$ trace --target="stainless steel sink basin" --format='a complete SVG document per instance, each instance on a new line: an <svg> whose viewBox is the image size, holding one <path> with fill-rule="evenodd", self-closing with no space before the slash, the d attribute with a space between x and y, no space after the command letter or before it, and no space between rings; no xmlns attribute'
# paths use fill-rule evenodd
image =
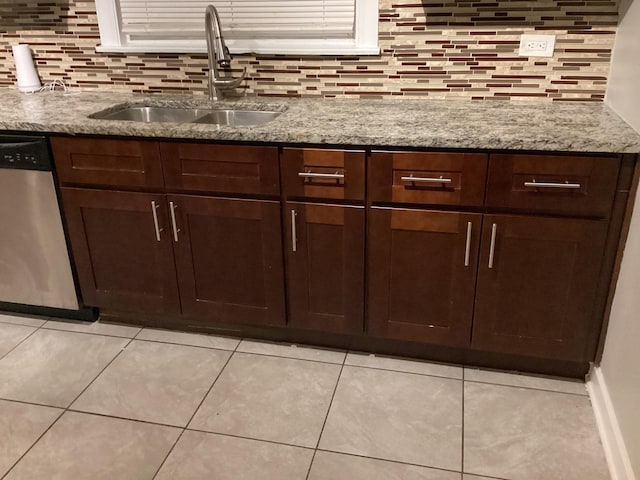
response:
<svg viewBox="0 0 640 480"><path fill-rule="evenodd" d="M120 110L109 112L101 112L91 115L92 118L110 120L118 120L142 122L174 122L178 123L187 122L191 122L201 117L211 110L156 107L142 106L140 107L130 107Z"/></svg>
<svg viewBox="0 0 640 480"><path fill-rule="evenodd" d="M194 123L216 124L221 125L242 126L259 125L270 121L279 116L281 112L263 111L255 111L233 110L226 109L224 110L215 110L195 120Z"/></svg>
<svg viewBox="0 0 640 480"><path fill-rule="evenodd" d="M238 126L250 126L263 124L274 119L283 112L275 111L220 109L184 108L177 108L146 106L138 106L113 110L112 109L92 114L90 118L106 120L113 120L143 122L156 122L193 123Z"/></svg>

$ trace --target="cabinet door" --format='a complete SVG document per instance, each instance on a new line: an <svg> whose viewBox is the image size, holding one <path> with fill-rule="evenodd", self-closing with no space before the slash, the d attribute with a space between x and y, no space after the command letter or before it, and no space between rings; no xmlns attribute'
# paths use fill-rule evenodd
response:
<svg viewBox="0 0 640 480"><path fill-rule="evenodd" d="M396 152L374 151L371 155L368 172L368 185L369 197L372 202L386 202L439 205L468 206L483 206L488 158L487 154L438 152Z"/></svg>
<svg viewBox="0 0 640 480"><path fill-rule="evenodd" d="M63 188L62 193L64 211L84 303L88 305L126 311L142 311L151 313L176 312L180 310L176 276L168 216L164 195L126 192Z"/></svg>
<svg viewBox="0 0 640 480"><path fill-rule="evenodd" d="M493 351L578 361L584 360L586 338L592 326L596 289L607 229L607 222L594 220L496 215L486 215L484 221L472 342L475 347Z"/></svg>
<svg viewBox="0 0 640 480"><path fill-rule="evenodd" d="M285 203L285 223L287 243L287 287L290 323L294 327L342 333L362 333L364 316L364 207L298 203Z"/></svg>
<svg viewBox="0 0 640 480"><path fill-rule="evenodd" d="M420 210L384 209L375 207L370 210L369 221L369 244L368 267L369 274L368 297L369 333L376 336L423 342L461 346L469 345L481 223L482 215L451 212L437 212Z"/></svg>
<svg viewBox="0 0 640 480"><path fill-rule="evenodd" d="M277 196L280 192L278 149L274 147L175 142L171 143L160 143L160 148L166 189L173 190L195 192L216 192L223 195L228 193Z"/></svg>
<svg viewBox="0 0 640 480"><path fill-rule="evenodd" d="M365 151L352 151L302 148L284 148L281 157L281 172L283 192L287 198L312 198L342 200L361 201L365 199Z"/></svg>
<svg viewBox="0 0 640 480"><path fill-rule="evenodd" d="M83 138L54 137L50 138L57 170L60 180L64 184L79 184L105 186L126 187L159 188L164 187L163 174L158 145L156 142L135 140L119 140L107 138Z"/></svg>
<svg viewBox="0 0 640 480"><path fill-rule="evenodd" d="M227 323L282 325L286 323L284 304L284 282L279 202L176 195L168 195L169 207L175 219L174 247L183 313L196 317Z"/></svg>

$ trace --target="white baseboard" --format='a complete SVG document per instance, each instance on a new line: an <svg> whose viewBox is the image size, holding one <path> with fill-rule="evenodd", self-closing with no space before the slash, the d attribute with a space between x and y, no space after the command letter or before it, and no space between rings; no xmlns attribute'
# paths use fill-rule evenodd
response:
<svg viewBox="0 0 640 480"><path fill-rule="evenodd" d="M618 422L602 371L600 367L593 367L590 373L587 387L591 400L609 468L612 480L636 480Z"/></svg>

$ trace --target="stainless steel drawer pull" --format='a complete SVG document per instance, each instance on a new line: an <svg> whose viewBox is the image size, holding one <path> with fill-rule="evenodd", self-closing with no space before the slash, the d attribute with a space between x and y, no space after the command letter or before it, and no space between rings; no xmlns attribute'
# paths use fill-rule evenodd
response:
<svg viewBox="0 0 640 480"><path fill-rule="evenodd" d="M175 210L178 206L173 203L175 202L170 202L170 210L172 225L173 232L174 242L178 243L178 232L180 232L180 230L177 226L176 218L175 214Z"/></svg>
<svg viewBox="0 0 640 480"><path fill-rule="evenodd" d="M293 252L297 252L297 239L296 224L296 220L297 214L295 210L291 210L291 224L292 246L292 250Z"/></svg>
<svg viewBox="0 0 640 480"><path fill-rule="evenodd" d="M304 178L315 178L336 179L338 180L346 178L344 174L336 173L320 173L304 172L300 172L299 171L298 176Z"/></svg>
<svg viewBox="0 0 640 480"><path fill-rule="evenodd" d="M494 258L496 241L497 231L497 224L493 224L492 226L492 230L490 248L488 264L488 268L492 270L494 263Z"/></svg>
<svg viewBox="0 0 640 480"><path fill-rule="evenodd" d="M160 232L163 230L159 227L158 217L157 214L157 210L159 207L154 200L151 202L152 208L152 210L156 239L159 243L161 240Z"/></svg>
<svg viewBox="0 0 640 480"><path fill-rule="evenodd" d="M452 178L443 178L441 175L439 178L431 177L414 177L412 173L409 177L405 176L401 177L401 181L412 182L431 183L448 184L452 182Z"/></svg>
<svg viewBox="0 0 640 480"><path fill-rule="evenodd" d="M534 180L530 182L524 182L524 187L543 188L570 189L580 189L582 184L578 183L571 183L567 182L563 183L543 182L537 182Z"/></svg>
<svg viewBox="0 0 640 480"><path fill-rule="evenodd" d="M468 268L470 261L470 249L471 245L472 227L472 222L468 222L467 227L467 232L465 249L464 266Z"/></svg>

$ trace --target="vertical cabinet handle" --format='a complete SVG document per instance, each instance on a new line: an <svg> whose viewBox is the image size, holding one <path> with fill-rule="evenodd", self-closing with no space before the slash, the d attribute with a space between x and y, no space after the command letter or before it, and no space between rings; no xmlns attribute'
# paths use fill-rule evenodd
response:
<svg viewBox="0 0 640 480"><path fill-rule="evenodd" d="M170 204L170 213L172 224L174 242L178 243L178 232L180 232L180 230L177 226L176 218L175 214L175 210L178 206L173 202L169 202Z"/></svg>
<svg viewBox="0 0 640 480"><path fill-rule="evenodd" d="M297 252L297 239L296 224L296 220L297 214L295 210L291 210L291 224L292 246L292 250L293 252Z"/></svg>
<svg viewBox="0 0 640 480"><path fill-rule="evenodd" d="M488 268L492 270L494 263L494 259L495 249L497 230L497 224L493 224L492 226L492 230L490 248L488 264Z"/></svg>
<svg viewBox="0 0 640 480"><path fill-rule="evenodd" d="M468 267L470 263L470 249L471 245L472 227L472 222L468 222L467 227L467 231L465 248L464 267Z"/></svg>
<svg viewBox="0 0 640 480"><path fill-rule="evenodd" d="M159 209L159 205L157 205L155 201L151 201L152 208L152 212L153 218L156 237L156 239L159 243L161 240L160 232L163 230L159 227L159 225L157 211L158 207Z"/></svg>

